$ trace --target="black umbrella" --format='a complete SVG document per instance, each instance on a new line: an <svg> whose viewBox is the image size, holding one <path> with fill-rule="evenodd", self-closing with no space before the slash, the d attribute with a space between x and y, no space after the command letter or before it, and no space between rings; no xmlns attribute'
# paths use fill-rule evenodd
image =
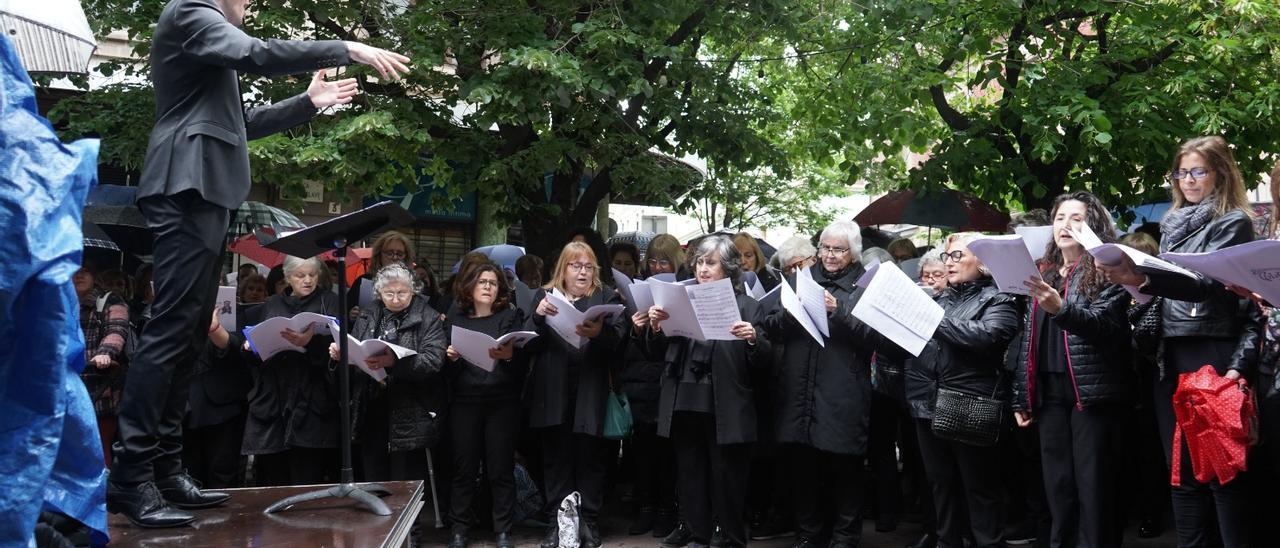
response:
<svg viewBox="0 0 1280 548"><path fill-rule="evenodd" d="M103 205L85 207L83 217L84 221L93 223L100 227L119 247L122 251L137 255L151 255L153 244L153 236L141 211L135 205Z"/></svg>
<svg viewBox="0 0 1280 548"><path fill-rule="evenodd" d="M82 227L84 247L88 250L93 249L110 251L118 253L121 251L117 244L104 232L102 228L90 221L82 221Z"/></svg>

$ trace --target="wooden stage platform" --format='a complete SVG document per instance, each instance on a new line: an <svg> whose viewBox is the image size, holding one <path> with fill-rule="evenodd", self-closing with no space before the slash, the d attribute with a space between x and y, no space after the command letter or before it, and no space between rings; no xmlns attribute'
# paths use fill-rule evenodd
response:
<svg viewBox="0 0 1280 548"><path fill-rule="evenodd" d="M192 526L169 529L145 529L136 527L119 515L109 515L110 547L180 547L184 548L213 547L298 547L385 548L406 546L410 530L423 506L424 481L381 482L392 494L382 499L393 512L388 516L377 516L350 499L327 499L307 502L273 514L264 514L263 510L275 502L292 495L322 489L328 486L300 486L219 490L232 494L229 503L216 508L192 511L198 518Z"/></svg>

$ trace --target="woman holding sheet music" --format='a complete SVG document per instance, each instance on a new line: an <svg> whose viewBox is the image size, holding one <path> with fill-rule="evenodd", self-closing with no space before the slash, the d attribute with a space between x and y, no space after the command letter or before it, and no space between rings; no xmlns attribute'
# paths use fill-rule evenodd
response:
<svg viewBox="0 0 1280 548"><path fill-rule="evenodd" d="M747 544L747 529L744 512L751 443L756 442L756 413L751 370L768 366L772 354L768 341L758 334L764 311L743 289L741 257L728 236L716 235L702 239L694 251L694 275L700 285L728 278L732 283L741 320L729 329L737 341L702 341L681 337L667 337L661 325L670 316L658 306L651 307L647 315L633 317L634 327L643 332L639 339L648 358L665 362L658 413L658 435L671 439L676 450L678 491L681 514L695 542L708 545L717 519L729 547Z"/></svg>
<svg viewBox="0 0 1280 548"><path fill-rule="evenodd" d="M514 474L515 445L522 414L520 398L527 368L523 350L516 350L513 342L489 350L489 356L497 361L491 372L465 360L451 344L446 351L448 362L445 369L450 387L449 422L455 469L452 489L450 516L453 530L449 548L465 548L468 543L468 530L476 521L471 512L481 461L484 465L492 493L493 529L497 534L495 544L500 548L512 548L513 509L516 501ZM480 332L496 339L523 327L525 321L510 301L506 275L490 262L471 269L461 281L454 308L446 318L451 331L453 327Z"/></svg>
<svg viewBox="0 0 1280 548"><path fill-rule="evenodd" d="M338 463L339 420L336 377L329 363L327 348L332 340L324 327L313 324L301 332L286 330L280 335L290 343L305 348L305 352L284 351L263 362L250 352L248 356L253 385L248 396L249 410L241 453L255 456L255 470L258 486L322 484L336 474ZM318 290L320 273L324 266L318 258L303 259L288 256L282 266L287 285L284 291L269 298L260 308L262 320L278 317L288 318L304 311L333 316L338 313L337 296L330 292ZM239 333L232 333L237 342L244 340Z"/></svg>
<svg viewBox="0 0 1280 548"><path fill-rule="evenodd" d="M1256 366L1262 323L1258 307L1208 277L1139 272L1127 257L1118 266L1100 266L1112 282L1138 287L1143 294L1162 296L1160 368L1154 391L1157 420L1168 459L1180 458L1181 484L1171 489L1179 546L1202 546L1210 543L1212 507L1216 507L1218 526L1224 546L1241 546L1249 544L1249 480L1246 472L1225 485L1200 483L1194 477L1185 442L1174 455L1172 445L1175 422L1171 399L1180 374L1194 372L1206 364L1213 365L1218 373L1246 384ZM1207 252L1253 241L1254 234L1243 180L1228 143L1218 136L1192 138L1177 150L1168 177L1173 193L1173 205L1161 222L1161 252Z"/></svg>
<svg viewBox="0 0 1280 548"><path fill-rule="evenodd" d="M776 377L774 408L765 411L773 414L776 442L787 445L795 495L796 545L802 547L815 546L828 523L831 531L831 547L856 546L861 536L864 485L864 458L866 454L871 392L869 364L876 335L850 315L857 282L865 270L859 261L862 241L858 225L852 222L836 222L826 227L819 236L818 263L780 282L795 286L799 276L808 276L823 289L830 335L821 343L781 306L770 312L763 324L767 338L784 347L775 365Z"/></svg>
<svg viewBox="0 0 1280 548"><path fill-rule="evenodd" d="M549 323L547 318L561 312L548 296L554 292L581 312L599 304L621 304L620 296L601 284L599 262L591 246L581 242L569 242L561 251L548 285L534 295L535 311L525 328L539 334L527 347L532 361L526 386L531 427L539 429L542 438L548 511L553 515L563 499L575 490L581 494L580 535L583 547L594 548L600 545L597 522L603 498L606 463L610 456L603 435L606 400L617 372L611 368L619 364L618 351L628 329L625 315L617 314L576 325L576 336L583 338L581 347L566 341ZM558 527L553 519L541 546L552 548L559 544Z"/></svg>
<svg viewBox="0 0 1280 548"><path fill-rule="evenodd" d="M420 288L412 271L404 264L393 262L379 269L373 277L373 300L368 308L361 311L348 333L358 341L377 339L413 350L417 353L397 360L390 352L366 358L364 365L371 370L385 370L385 382L379 383L359 368L351 365L352 436L360 451L364 481L391 481L423 479L427 466L425 451L436 444L440 435L439 419L446 402L445 386L439 374L442 369L446 342L439 315L420 294ZM340 356L338 343L329 345L330 358L337 361Z"/></svg>
<svg viewBox="0 0 1280 548"><path fill-rule="evenodd" d="M1053 238L1039 266L1043 278L1025 281L1031 297L1023 314L1023 330L1007 352L1014 372L1014 396L1012 404L1018 426L1025 427L1039 421L1040 450L1046 496L1052 517L1051 546L1120 546L1121 530L1114 504L1124 413L1133 391L1133 379L1128 352L1130 332L1126 313L1130 299L1123 287L1107 283L1071 230L1085 223L1104 242L1114 242L1117 236L1109 212L1093 194L1081 191L1058 196L1052 208Z"/></svg>
<svg viewBox="0 0 1280 548"><path fill-rule="evenodd" d="M924 467L932 489L939 545L960 546L967 535L963 529L966 514L975 547L1000 546L1002 533L1003 503L998 451L994 446L975 446L939 437L933 430L934 402L940 388L972 396L1001 398L1000 383L1006 349L1018 332L1020 318L1018 301L1014 296L999 292L986 268L968 248L968 243L982 235L972 232L951 234L947 240L946 251L940 254L946 269L948 286L936 300L944 310L944 318L917 358L908 360L905 387L909 410L916 421L916 431Z"/></svg>

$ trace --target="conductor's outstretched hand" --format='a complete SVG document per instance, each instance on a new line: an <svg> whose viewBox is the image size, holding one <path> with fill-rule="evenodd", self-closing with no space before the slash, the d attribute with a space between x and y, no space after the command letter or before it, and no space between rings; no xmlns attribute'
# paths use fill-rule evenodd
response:
<svg viewBox="0 0 1280 548"><path fill-rule="evenodd" d="M407 57L400 54L356 42L346 41L348 51L351 59L359 63L371 66L377 71L383 79L394 80L399 80L402 74L406 74L410 71L407 65L411 60Z"/></svg>
<svg viewBox="0 0 1280 548"><path fill-rule="evenodd" d="M330 81L325 81L325 70L316 72L307 90L307 94L316 109L323 109L331 106L349 103L358 92L356 79L352 78Z"/></svg>

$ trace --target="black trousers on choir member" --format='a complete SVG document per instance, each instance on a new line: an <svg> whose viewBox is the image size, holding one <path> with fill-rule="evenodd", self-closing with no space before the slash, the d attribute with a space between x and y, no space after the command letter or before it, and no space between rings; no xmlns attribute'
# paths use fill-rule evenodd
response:
<svg viewBox="0 0 1280 548"><path fill-rule="evenodd" d="M865 496L865 476L864 455L850 455L831 453L803 445L792 445L790 449L790 463L794 476L794 502L797 536L813 540L821 536L825 525L830 524L832 542L846 542L856 545L860 542L862 527L862 507Z"/></svg>
<svg viewBox="0 0 1280 548"><path fill-rule="evenodd" d="M522 411L519 401L484 403L455 403L450 407L449 418L454 460L450 518L455 531L464 531L477 524L473 511L481 462L482 461L492 495L493 528L495 532L510 532L514 525L513 511L516 499L514 465L516 437L521 425Z"/></svg>
<svg viewBox="0 0 1280 548"><path fill-rule="evenodd" d="M596 523L602 506L607 459L611 458L609 446L603 438L572 432L570 423L539 429L542 439L545 492L547 496L547 511L553 516L564 498L576 490L581 496L580 518L590 523Z"/></svg>
<svg viewBox="0 0 1280 548"><path fill-rule="evenodd" d="M341 456L339 448L311 448L295 447L288 450L290 484L295 485L312 485L330 483L336 483L340 480L339 475L339 470L341 466Z"/></svg>
<svg viewBox="0 0 1280 548"><path fill-rule="evenodd" d="M1225 486L1215 480L1208 484L1197 481L1194 476L1185 439L1178 451L1181 462L1181 485L1170 488L1179 548L1194 548L1218 545L1213 537L1215 516L1222 546L1226 548L1250 547L1252 541L1249 473L1243 472ZM1179 373L1195 371L1204 364L1225 364L1236 344L1225 340L1196 338L1185 341L1175 338L1165 340L1166 373L1163 379L1156 378L1153 392L1155 411L1167 462L1172 466L1172 440L1176 421L1172 405L1172 396L1176 388ZM1219 373L1225 372L1225 366L1219 366Z"/></svg>
<svg viewBox="0 0 1280 548"><path fill-rule="evenodd" d="M1042 402L1034 412L1039 429L1045 491L1052 518L1052 526L1049 545L1054 548L1069 547L1119 547L1122 539L1116 492L1120 455L1123 409L1117 404L1100 404L1080 409L1076 407L1070 379L1064 374L1041 376Z"/></svg>
<svg viewBox="0 0 1280 548"><path fill-rule="evenodd" d="M245 415L240 415L235 418L219 424L186 429L184 433L183 462L189 474L202 484L203 488L216 489L238 487L243 483L242 471L243 467L240 452L244 429Z"/></svg>
<svg viewBox="0 0 1280 548"><path fill-rule="evenodd" d="M139 206L154 236L154 274L155 299L151 307L152 316L143 329L126 381L119 412L119 445L115 450L111 481L120 485L131 485L182 473L182 424L188 401L188 393L196 351L207 342L207 333L217 289L230 211L203 199L193 190L172 196L151 196L140 201Z"/></svg>
<svg viewBox="0 0 1280 548"><path fill-rule="evenodd" d="M964 534L963 527L966 513L976 547L999 546L1002 540L1003 516L1003 496L1000 485L1001 472L997 449L993 447L975 447L938 438L932 433L930 420L921 419L916 422L917 437L925 470L932 488L940 547L957 548L962 546Z"/></svg>
<svg viewBox="0 0 1280 548"><path fill-rule="evenodd" d="M651 508L655 510L673 511L675 506L676 476L675 454L671 440L657 434L657 424L636 422L633 433L626 448L632 453L630 461L633 466L634 480L634 499L641 508Z"/></svg>
<svg viewBox="0 0 1280 548"><path fill-rule="evenodd" d="M361 478L365 481L372 482L414 480L426 479L427 469L426 448L390 451L388 424L390 420L386 397L368 402L358 435L357 445L359 449Z"/></svg>
<svg viewBox="0 0 1280 548"><path fill-rule="evenodd" d="M671 439L675 448L677 465L677 494L680 505L680 515L697 540L709 544L715 523L719 524L730 546L745 546L747 542L747 528L745 520L746 482L750 466L750 444L718 444L716 440L715 415L711 413L676 411L672 418Z"/></svg>
<svg viewBox="0 0 1280 548"><path fill-rule="evenodd" d="M900 421L905 411L892 397L873 391L869 421L868 444L868 458L873 479L874 507L878 516L895 519L902 513L902 485L898 465L897 447Z"/></svg>

